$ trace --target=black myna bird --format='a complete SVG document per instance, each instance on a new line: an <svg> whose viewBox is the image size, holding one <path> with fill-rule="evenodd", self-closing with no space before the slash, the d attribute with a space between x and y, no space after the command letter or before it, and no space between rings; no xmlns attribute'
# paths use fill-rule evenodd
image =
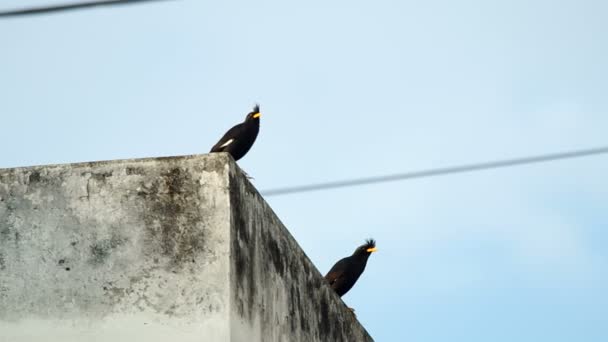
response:
<svg viewBox="0 0 608 342"><path fill-rule="evenodd" d="M376 242L372 239L368 239L365 244L357 248L354 253L350 256L342 259L337 262L326 275L325 278L340 297L348 292L353 286L365 269L367 261L372 252L377 251L376 246Z"/></svg>
<svg viewBox="0 0 608 342"><path fill-rule="evenodd" d="M225 133L225 134L212 148L210 152L229 152L235 160L239 160L249 151L256 139L259 131L261 113L260 112L259 105L256 105L250 113L246 116L245 121L233 127Z"/></svg>

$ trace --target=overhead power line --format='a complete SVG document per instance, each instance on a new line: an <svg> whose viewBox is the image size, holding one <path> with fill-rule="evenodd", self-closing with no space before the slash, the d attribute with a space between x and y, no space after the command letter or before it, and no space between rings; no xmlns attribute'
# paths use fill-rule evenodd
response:
<svg viewBox="0 0 608 342"><path fill-rule="evenodd" d="M103 1L96 1L73 3L63 4L41 7L35 7L18 9L0 12L0 18L5 17L12 17L32 15L45 14L73 10L82 9L92 7L123 5L156 1L168 1L166 0L107 0Z"/></svg>
<svg viewBox="0 0 608 342"><path fill-rule="evenodd" d="M262 195L267 196L273 196L332 189L405 180L419 178L424 178L477 171L510 167L569 159L585 157L604 154L608 154L608 146L604 147L582 150L551 154L547 154L520 158L485 162L449 167L402 173L379 176L336 181L306 185L279 188L262 191Z"/></svg>

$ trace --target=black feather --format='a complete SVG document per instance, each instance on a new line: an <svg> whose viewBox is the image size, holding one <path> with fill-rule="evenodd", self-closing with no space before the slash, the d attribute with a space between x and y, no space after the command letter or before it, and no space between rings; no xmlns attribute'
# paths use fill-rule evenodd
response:
<svg viewBox="0 0 608 342"><path fill-rule="evenodd" d="M253 118L253 114L259 113L259 105L256 104L254 108L255 113L249 113L244 122L236 125L226 132L218 142L212 147L210 152L228 152L236 160L241 159L252 147L257 137L259 130L260 122L259 118Z"/></svg>
<svg viewBox="0 0 608 342"><path fill-rule="evenodd" d="M366 244L358 247L353 254L338 261L330 270L325 277L326 280L339 296L342 296L348 292L354 285L365 269L368 259L372 252L367 252L367 248L374 248L376 244L375 239L367 239Z"/></svg>

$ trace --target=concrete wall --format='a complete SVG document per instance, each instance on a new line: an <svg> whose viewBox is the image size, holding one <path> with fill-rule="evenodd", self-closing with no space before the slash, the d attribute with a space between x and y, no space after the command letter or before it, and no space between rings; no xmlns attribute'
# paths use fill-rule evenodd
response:
<svg viewBox="0 0 608 342"><path fill-rule="evenodd" d="M149 341L372 341L369 336L342 302L323 281L322 277L269 207L226 154L74 164L0 170L0 342L73 341L125 342L140 338Z"/></svg>

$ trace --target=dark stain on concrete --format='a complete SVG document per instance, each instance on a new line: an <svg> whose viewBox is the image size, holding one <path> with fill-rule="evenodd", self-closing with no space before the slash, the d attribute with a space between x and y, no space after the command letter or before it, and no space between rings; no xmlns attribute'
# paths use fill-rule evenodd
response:
<svg viewBox="0 0 608 342"><path fill-rule="evenodd" d="M104 300L107 301L113 305L118 303L123 300L129 289L122 288L115 285L115 283L111 281L107 281L102 285L102 289L104 292Z"/></svg>
<svg viewBox="0 0 608 342"><path fill-rule="evenodd" d="M159 249L160 254L170 258L169 268L180 266L195 259L196 254L204 248L205 242L205 237L202 229L197 229L199 225L204 219L198 205L200 186L189 171L178 167L174 167L162 172L147 188L144 183L137 195L143 198L144 210L144 218L149 242L154 243L160 241L160 245L155 247Z"/></svg>
<svg viewBox="0 0 608 342"><path fill-rule="evenodd" d="M110 251L112 247L108 244L102 243L97 243L97 244L90 246L91 262L94 264L102 264L105 260L110 254Z"/></svg>
<svg viewBox="0 0 608 342"><path fill-rule="evenodd" d="M111 171L107 172L91 173L90 177L96 181L104 183L108 180L106 179L112 177L113 173L114 172Z"/></svg>
<svg viewBox="0 0 608 342"><path fill-rule="evenodd" d="M6 263L5 258L2 252L0 250L0 270L5 270L6 268Z"/></svg>
<svg viewBox="0 0 608 342"><path fill-rule="evenodd" d="M262 235L263 239L262 242L268 256L272 262L277 273L278 273L282 276L284 276L286 272L286 266L284 262L285 256L281 254L281 250L277 242L276 238L271 235L267 230L263 230Z"/></svg>
<svg viewBox="0 0 608 342"><path fill-rule="evenodd" d="M126 242L126 240L117 236L113 236L109 239L100 240L89 246L89 262L94 265L100 265L104 263L112 253L113 251Z"/></svg>
<svg viewBox="0 0 608 342"><path fill-rule="evenodd" d="M4 225L6 226L2 227L2 230L0 230L0 236L2 241L5 241L9 239L9 235L11 235L11 230L9 226L8 225Z"/></svg>
<svg viewBox="0 0 608 342"><path fill-rule="evenodd" d="M28 179L29 184L33 184L38 183L41 181L41 176L39 171L35 170L29 174Z"/></svg>
<svg viewBox="0 0 608 342"><path fill-rule="evenodd" d="M16 246L19 245L21 239L21 235L17 230L14 234L14 241Z"/></svg>
<svg viewBox="0 0 608 342"><path fill-rule="evenodd" d="M206 159L203 165L203 170L210 172L216 172L221 173L225 170L227 162L230 163L229 161L233 158L227 153L221 153L225 155L223 157L219 154L211 158Z"/></svg>
<svg viewBox="0 0 608 342"><path fill-rule="evenodd" d="M309 326L304 314L305 308L302 307L301 296L298 284L295 282L293 282L290 287L289 296L290 294L289 303L289 307L291 331L294 335L298 329L298 324L300 330L307 332L309 330Z"/></svg>
<svg viewBox="0 0 608 342"><path fill-rule="evenodd" d="M235 262L235 268L234 272L237 290L240 295L237 299L237 310L240 315L249 319L252 317L255 306L256 288L255 273L251 270L255 268L257 241L257 233L251 230L257 227L250 227L251 217L248 217L248 212L244 211L244 201L241 197L240 192L237 186L236 175L230 175L230 195L231 217L235 235L232 240L232 249Z"/></svg>
<svg viewBox="0 0 608 342"><path fill-rule="evenodd" d="M126 174L129 175L144 175L145 173L143 167L139 167L130 166L126 167Z"/></svg>
<svg viewBox="0 0 608 342"><path fill-rule="evenodd" d="M7 286L4 286L4 285L0 283L0 299L4 299L8 297L8 290L9 290Z"/></svg>
<svg viewBox="0 0 608 342"><path fill-rule="evenodd" d="M330 336L332 329L330 322L329 311L329 305L325 296L321 296L319 304L319 320L318 325L321 336Z"/></svg>

